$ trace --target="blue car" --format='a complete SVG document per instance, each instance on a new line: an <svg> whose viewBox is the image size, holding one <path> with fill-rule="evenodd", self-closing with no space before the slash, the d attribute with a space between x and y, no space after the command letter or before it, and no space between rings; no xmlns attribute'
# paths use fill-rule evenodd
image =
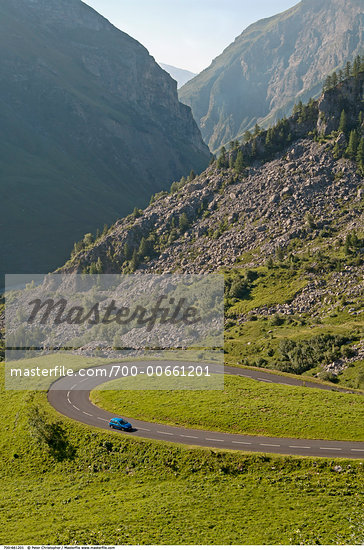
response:
<svg viewBox="0 0 364 550"><path fill-rule="evenodd" d="M119 417L118 417L111 419L109 423L110 428L125 431L131 431L132 427L130 423Z"/></svg>

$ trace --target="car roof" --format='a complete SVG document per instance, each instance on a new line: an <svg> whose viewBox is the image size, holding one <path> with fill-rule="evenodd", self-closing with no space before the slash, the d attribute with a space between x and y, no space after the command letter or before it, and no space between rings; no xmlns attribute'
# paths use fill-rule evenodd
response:
<svg viewBox="0 0 364 550"><path fill-rule="evenodd" d="M123 418L119 417L115 417L110 420L112 421L120 421L125 422Z"/></svg>

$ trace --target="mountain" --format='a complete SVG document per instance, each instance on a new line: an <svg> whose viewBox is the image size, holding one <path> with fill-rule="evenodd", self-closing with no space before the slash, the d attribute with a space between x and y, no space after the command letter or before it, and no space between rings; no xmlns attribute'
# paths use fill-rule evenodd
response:
<svg viewBox="0 0 364 550"><path fill-rule="evenodd" d="M207 166L210 156L189 108L178 102L176 83L159 66L140 43L117 29L87 5L78 0L3 0L0 4L0 157L2 208L1 224L2 240L0 246L1 272L48 272L64 261L72 244L84 234L113 221L121 214L125 215L136 206L144 207L152 194L165 188L175 178Z"/></svg>
<svg viewBox="0 0 364 550"><path fill-rule="evenodd" d="M225 352L232 363L273 368L301 374L305 372L335 381L341 376L353 387L364 387L363 293L364 245L364 59L355 62L354 76L327 87L319 99L296 107L291 117L281 121L266 131L262 130L247 143L237 145L225 152L200 175L173 184L170 193L163 193L142 212L117 221L109 231L90 246L87 242L74 252L62 271L68 272L209 273L219 271L226 274L226 327Z"/></svg>
<svg viewBox="0 0 364 550"><path fill-rule="evenodd" d="M204 140L215 153L221 146L238 137L257 123L267 126L277 118L288 114L298 99L305 101L310 97L317 97L321 90L323 78L332 71L342 67L364 50L364 6L362 0L302 0L298 5L276 16L262 20L248 27L209 67L183 87L179 93L180 100L191 107L196 121L200 126Z"/></svg>
<svg viewBox="0 0 364 550"><path fill-rule="evenodd" d="M173 79L177 81L177 87L180 88L189 81L196 76L196 74L191 72L184 69L177 68L168 64L160 63L159 64L164 70L170 74Z"/></svg>

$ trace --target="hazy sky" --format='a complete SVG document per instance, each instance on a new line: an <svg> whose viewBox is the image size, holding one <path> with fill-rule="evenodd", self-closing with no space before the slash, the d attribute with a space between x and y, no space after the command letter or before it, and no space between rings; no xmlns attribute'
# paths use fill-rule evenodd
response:
<svg viewBox="0 0 364 550"><path fill-rule="evenodd" d="M220 54L248 25L260 19L274 15L297 4L299 0L83 0L111 21L116 26L142 43L156 60L195 72L199 72L210 64L213 58Z"/></svg>

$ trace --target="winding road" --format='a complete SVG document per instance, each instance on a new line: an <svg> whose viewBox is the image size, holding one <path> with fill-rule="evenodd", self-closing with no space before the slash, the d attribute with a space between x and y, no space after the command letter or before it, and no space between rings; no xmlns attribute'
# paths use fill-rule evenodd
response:
<svg viewBox="0 0 364 550"><path fill-rule="evenodd" d="M243 435L185 428L141 421L136 419L128 418L135 430L127 435L133 437L139 437L162 441L213 448L277 454L315 457L356 458L364 459L364 441L360 442L324 440L313 440L275 437L263 437ZM58 412L67 417L93 427L109 429L108 422L116 414L99 408L90 401L90 391L101 384L110 381L110 371L113 365L103 365L99 368L106 369L106 375L95 377L85 375L81 377L78 373L71 377L61 378L54 382L48 392L48 401ZM284 384L290 386L303 386L320 389L324 391L338 391L348 393L355 393L341 388L332 389L326 385L314 382L304 382L296 378L286 377L268 372L257 371L226 366L224 370L226 374L249 378L262 383ZM138 363L140 369L144 365Z"/></svg>

